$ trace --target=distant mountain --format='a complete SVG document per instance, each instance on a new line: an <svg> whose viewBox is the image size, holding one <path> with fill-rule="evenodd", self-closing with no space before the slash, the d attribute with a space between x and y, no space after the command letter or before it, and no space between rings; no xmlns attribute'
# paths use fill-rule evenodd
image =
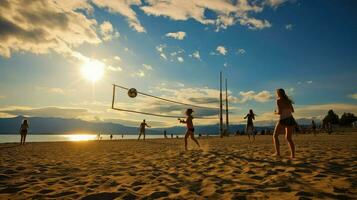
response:
<svg viewBox="0 0 357 200"><path fill-rule="evenodd" d="M121 124L108 122L91 122L78 119L49 118L39 117L30 117L26 119L28 119L30 124L30 132L38 134L62 134L85 133L98 133L100 132L104 134L138 134L138 127L125 126ZM24 118L23 116L19 116L12 118L0 118L0 134L15 134L19 132L19 128L21 123ZM165 129L168 134L182 134L186 131L185 127L181 126L175 126L173 127L161 128L157 128L147 129L147 134L162 134ZM218 123L213 125L209 125L195 126L196 133L207 134L219 134L219 127ZM272 129L275 125L274 121L262 121L256 123L256 128L258 131L266 129ZM238 125L230 125L230 132L242 131L245 129L245 125L240 124ZM310 124L312 119L298 119L298 124L303 125Z"/></svg>

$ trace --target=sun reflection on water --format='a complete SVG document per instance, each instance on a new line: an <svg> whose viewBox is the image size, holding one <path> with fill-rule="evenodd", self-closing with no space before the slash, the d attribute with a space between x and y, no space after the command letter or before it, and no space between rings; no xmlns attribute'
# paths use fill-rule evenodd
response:
<svg viewBox="0 0 357 200"><path fill-rule="evenodd" d="M71 141L83 141L94 140L96 139L96 135L84 134L72 134L70 135L66 135L67 138Z"/></svg>

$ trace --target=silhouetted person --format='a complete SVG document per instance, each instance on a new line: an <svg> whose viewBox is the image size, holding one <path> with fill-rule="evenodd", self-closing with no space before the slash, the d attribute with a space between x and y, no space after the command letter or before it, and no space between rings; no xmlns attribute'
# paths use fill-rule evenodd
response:
<svg viewBox="0 0 357 200"><path fill-rule="evenodd" d="M295 158L295 147L294 143L292 139L292 133L294 132L294 128L298 125L297 124L292 114L294 111L294 109L292 105L293 101L288 98L290 97L288 97L283 89L277 89L276 93L277 99L276 104L277 102L277 111L275 111L275 114L278 114L280 118L276 125L273 138L274 140L275 149L276 153L275 154L276 156L280 156L280 148L279 137L278 137L280 133L284 133L289 145L291 154L291 158Z"/></svg>
<svg viewBox="0 0 357 200"><path fill-rule="evenodd" d="M311 125L312 131L315 137L316 135L316 125L314 120L312 120L312 124Z"/></svg>
<svg viewBox="0 0 357 200"><path fill-rule="evenodd" d="M26 138L28 131L29 126L28 121L27 119L24 119L21 125L20 129L20 133L21 137L20 144L23 145L25 144Z"/></svg>
<svg viewBox="0 0 357 200"><path fill-rule="evenodd" d="M250 135L254 136L253 137L253 142L255 139L255 133L254 129L253 120L255 120L255 116L256 116L253 111L254 110L250 109L248 114L243 118L246 119L247 119L246 132L248 136L248 137L250 141Z"/></svg>
<svg viewBox="0 0 357 200"><path fill-rule="evenodd" d="M121 135L121 136L123 140L124 134Z"/></svg>
<svg viewBox="0 0 357 200"><path fill-rule="evenodd" d="M144 141L145 139L145 128L148 127L150 128L152 126L150 126L146 123L145 118L142 123L140 125L140 133L138 139L139 140L141 136L142 134L143 136Z"/></svg>
<svg viewBox="0 0 357 200"><path fill-rule="evenodd" d="M164 131L164 137L166 140L167 137L167 133L165 129Z"/></svg>
<svg viewBox="0 0 357 200"><path fill-rule="evenodd" d="M171 138L173 138L173 134L171 132Z"/></svg>
<svg viewBox="0 0 357 200"><path fill-rule="evenodd" d="M110 138L111 141L113 139L113 135L111 133Z"/></svg>
<svg viewBox="0 0 357 200"><path fill-rule="evenodd" d="M185 150L187 150L187 138L190 137L200 148L200 146L197 140L195 139L194 134L193 118L192 114L193 112L194 111L190 108L186 110L186 116L187 116L186 120L183 120L179 119L180 123L182 123L186 124L187 130L185 134Z"/></svg>

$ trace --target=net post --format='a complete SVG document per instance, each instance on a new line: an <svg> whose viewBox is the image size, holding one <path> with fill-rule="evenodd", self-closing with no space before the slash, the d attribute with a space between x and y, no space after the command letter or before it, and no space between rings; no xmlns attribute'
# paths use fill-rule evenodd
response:
<svg viewBox="0 0 357 200"><path fill-rule="evenodd" d="M114 108L115 96L115 89L116 85L114 83L113 86L113 90L112 103L112 110Z"/></svg>
<svg viewBox="0 0 357 200"><path fill-rule="evenodd" d="M220 71L220 136L222 139L223 135L223 113L222 109L223 111L222 94L222 71Z"/></svg>
<svg viewBox="0 0 357 200"><path fill-rule="evenodd" d="M228 102L228 90L227 81L227 77L225 80L225 86L226 92L225 90L226 100L226 133L228 137L229 134L229 117Z"/></svg>

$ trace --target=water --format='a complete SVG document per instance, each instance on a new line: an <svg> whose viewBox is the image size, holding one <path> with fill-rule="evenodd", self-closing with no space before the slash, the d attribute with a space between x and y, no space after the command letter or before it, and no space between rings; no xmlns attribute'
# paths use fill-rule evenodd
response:
<svg viewBox="0 0 357 200"><path fill-rule="evenodd" d="M97 135L93 134L78 134L56 135L44 135L28 134L26 138L26 142L47 142L68 141L83 141L98 140ZM11 134L7 135L0 135L0 143L6 143L19 142L20 140L20 135L15 134L9 135ZM120 135L113 135L113 140L130 139L137 139L139 135L124 135L123 139ZM164 138L164 136L162 135L148 135L147 133L146 138L149 139L160 138ZM103 135L105 134L101 135L102 140L110 140L110 135ZM182 139L183 135L177 135ZM169 139L172 136L168 135ZM174 138L176 138L176 135L174 135Z"/></svg>

